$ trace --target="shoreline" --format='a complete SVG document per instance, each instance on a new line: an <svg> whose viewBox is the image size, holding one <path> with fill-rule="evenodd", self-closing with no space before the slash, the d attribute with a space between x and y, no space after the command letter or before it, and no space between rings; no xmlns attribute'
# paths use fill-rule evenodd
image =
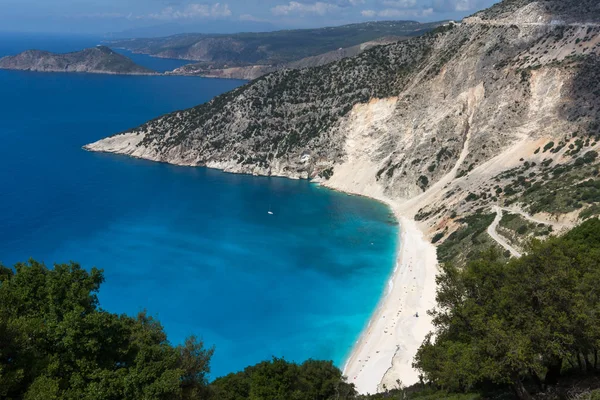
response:
<svg viewBox="0 0 600 400"><path fill-rule="evenodd" d="M378 305L344 363L343 372L349 383L354 383L359 394L375 393L403 386L409 386L419 381L418 372L412 368L412 361L425 336L433 329L431 318L426 312L435 306L435 278L438 272L436 247L423 238L423 234L415 221L405 216L398 205L389 200L373 197L374 200L382 201L392 210L400 225L399 240L394 269L380 298Z"/></svg>

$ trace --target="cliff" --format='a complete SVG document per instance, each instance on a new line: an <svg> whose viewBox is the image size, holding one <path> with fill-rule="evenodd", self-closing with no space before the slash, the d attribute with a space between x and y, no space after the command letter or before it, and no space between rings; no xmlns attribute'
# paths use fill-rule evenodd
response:
<svg viewBox="0 0 600 400"><path fill-rule="evenodd" d="M79 72L113 74L149 75L158 73L136 64L130 59L117 53L105 46L98 46L77 52L63 54L59 54L36 50L29 50L14 56L8 56L0 59L0 69L21 70L43 72Z"/></svg>

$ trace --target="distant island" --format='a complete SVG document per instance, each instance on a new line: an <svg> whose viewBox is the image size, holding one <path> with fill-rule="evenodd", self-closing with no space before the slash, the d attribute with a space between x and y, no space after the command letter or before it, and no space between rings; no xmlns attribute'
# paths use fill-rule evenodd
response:
<svg viewBox="0 0 600 400"><path fill-rule="evenodd" d="M75 52L60 54L37 50L28 50L17 55L0 58L0 69L32 71L43 72L68 72L114 74L139 75L154 75L159 73L136 64L129 58L120 54L105 46L98 46Z"/></svg>

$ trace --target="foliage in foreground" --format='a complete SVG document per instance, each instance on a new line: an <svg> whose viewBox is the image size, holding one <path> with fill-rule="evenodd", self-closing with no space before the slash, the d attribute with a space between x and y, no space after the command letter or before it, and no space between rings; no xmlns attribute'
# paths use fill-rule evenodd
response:
<svg viewBox="0 0 600 400"><path fill-rule="evenodd" d="M593 218L562 237L550 239L544 242L534 242L525 257L507 262L501 262L493 251L480 259L471 261L463 270L446 264L438 278L437 308L432 312L436 333L428 336L417 354L414 365L422 371L425 380L442 389L457 392L473 391L486 384L510 385L520 399L530 398L530 394L523 381L535 383L535 392L543 392L560 382L564 370L570 366L584 372L596 372L598 368L598 351L600 344L600 221Z"/></svg>
<svg viewBox="0 0 600 400"><path fill-rule="evenodd" d="M51 269L33 260L26 264L17 264L14 270L0 266L0 399L48 400L57 399L145 399L213 399L226 400L249 399L273 399L318 400L354 398L355 393L353 385L347 384L339 369L330 362L309 360L300 365L279 359L260 363L241 372L217 379L213 384L208 384L209 365L214 349L205 347L202 342L193 337L187 339L183 345L173 346L169 343L162 327L157 321L143 313L134 318L123 315L115 315L98 308L97 292L103 280L102 270L93 269L88 273L77 264L57 265Z"/></svg>
<svg viewBox="0 0 600 400"><path fill-rule="evenodd" d="M26 264L17 264L14 271L0 266L0 399L154 399L195 398L205 390L210 358L214 350L204 348L203 343L191 336L184 345L173 347L169 343L161 325L143 312L134 318L112 314L98 308L97 292L103 280L102 272L94 268L88 273L77 264L57 265L52 270L33 260Z"/></svg>
<svg viewBox="0 0 600 400"><path fill-rule="evenodd" d="M272 399L301 400L332 399L340 400L353 399L356 393L352 384L346 383L340 370L330 362L309 360L300 365L287 362L282 359L275 358L271 361L266 361L247 368L244 371L219 378L211 384L211 391L214 399L225 400L263 400Z"/></svg>

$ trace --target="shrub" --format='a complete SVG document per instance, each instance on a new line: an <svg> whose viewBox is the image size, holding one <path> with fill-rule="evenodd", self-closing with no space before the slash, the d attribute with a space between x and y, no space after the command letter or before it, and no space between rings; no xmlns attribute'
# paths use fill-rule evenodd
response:
<svg viewBox="0 0 600 400"><path fill-rule="evenodd" d="M526 225L522 225L517 229L517 233L522 235L526 233L528 230L528 226Z"/></svg>
<svg viewBox="0 0 600 400"><path fill-rule="evenodd" d="M552 141L548 143L544 146L543 151L544 152L545 152L554 147L555 143Z"/></svg>

